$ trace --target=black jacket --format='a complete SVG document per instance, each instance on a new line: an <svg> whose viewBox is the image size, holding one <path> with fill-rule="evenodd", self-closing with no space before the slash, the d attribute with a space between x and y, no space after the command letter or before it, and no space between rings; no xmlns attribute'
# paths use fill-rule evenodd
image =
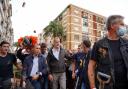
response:
<svg viewBox="0 0 128 89"><path fill-rule="evenodd" d="M23 76L24 80L27 78L31 77L30 74L32 70L33 64L33 60L34 58L32 54L31 54L25 58L23 65ZM38 57L39 59L38 61L39 65L39 71L37 72L41 72L43 77L45 75L47 74L47 64L45 59L41 53Z"/></svg>
<svg viewBox="0 0 128 89"><path fill-rule="evenodd" d="M70 59L70 55L69 57L68 54L66 54L65 50L61 48L60 47L59 60L57 60L53 54L52 49L49 50L47 58L48 66L49 73L62 73L66 71L65 60L65 58Z"/></svg>
<svg viewBox="0 0 128 89"><path fill-rule="evenodd" d="M111 76L111 80L110 84L113 85L114 81L114 77L115 77L113 73L114 73L114 70L112 61L112 57L108 41L107 37L104 38L100 40L94 44L94 48L92 49L97 50L95 54L97 55L96 58L97 56L96 60L97 64L96 71L96 76L97 74L97 72L101 72L107 74ZM127 80L128 78L128 40L123 38L118 39L120 40L120 51L122 55L124 61L127 71ZM106 88L109 89L113 89L111 88ZM104 50L104 52L102 51L100 50ZM97 78L97 76L95 77Z"/></svg>

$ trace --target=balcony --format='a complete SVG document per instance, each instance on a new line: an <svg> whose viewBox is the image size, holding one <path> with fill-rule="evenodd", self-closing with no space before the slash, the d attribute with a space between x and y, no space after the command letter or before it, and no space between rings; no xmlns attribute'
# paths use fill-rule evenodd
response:
<svg viewBox="0 0 128 89"><path fill-rule="evenodd" d="M3 11L7 10L8 9L8 5L6 0L3 0L3 4L2 2L3 6Z"/></svg>
<svg viewBox="0 0 128 89"><path fill-rule="evenodd" d="M11 17L12 15L12 5L10 3L8 11L8 17Z"/></svg>
<svg viewBox="0 0 128 89"><path fill-rule="evenodd" d="M4 15L2 3L0 3L0 10L1 14L0 12L2 19L4 19Z"/></svg>

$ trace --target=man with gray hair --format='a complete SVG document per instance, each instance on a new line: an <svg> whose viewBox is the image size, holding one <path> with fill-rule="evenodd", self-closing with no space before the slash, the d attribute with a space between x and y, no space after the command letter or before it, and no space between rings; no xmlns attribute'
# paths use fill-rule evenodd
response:
<svg viewBox="0 0 128 89"><path fill-rule="evenodd" d="M91 58L89 62L88 69L88 75L90 83L90 85L91 89L124 89L128 89L128 40L127 40L121 37L126 33L126 28L123 21L124 17L120 15L113 15L109 17L108 18L106 24L107 32L108 30L107 36L100 40L95 43L92 50Z"/></svg>
<svg viewBox="0 0 128 89"><path fill-rule="evenodd" d="M48 75L49 73L48 77L51 82L51 88L54 89L66 89L66 72L65 74L66 69L65 62L65 58L67 59L71 59L70 55L67 54L65 50L61 47L60 39L59 37L55 37L54 39L53 48L50 49L48 53L47 59L48 65L48 70L49 68Z"/></svg>

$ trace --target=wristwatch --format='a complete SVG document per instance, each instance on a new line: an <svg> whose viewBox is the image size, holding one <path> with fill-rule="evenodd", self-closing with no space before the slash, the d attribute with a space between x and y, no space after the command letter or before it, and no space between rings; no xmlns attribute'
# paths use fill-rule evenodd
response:
<svg viewBox="0 0 128 89"><path fill-rule="evenodd" d="M42 73L41 72L37 72L35 73L42 76Z"/></svg>

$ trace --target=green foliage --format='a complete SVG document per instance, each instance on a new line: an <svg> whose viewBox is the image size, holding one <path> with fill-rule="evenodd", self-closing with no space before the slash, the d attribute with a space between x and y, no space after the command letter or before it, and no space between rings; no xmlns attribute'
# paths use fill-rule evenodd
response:
<svg viewBox="0 0 128 89"><path fill-rule="evenodd" d="M44 36L43 34L44 38L49 37L49 36L53 38L56 37L60 37L62 40L65 36L65 34L62 24L58 21L51 21L48 26L44 29Z"/></svg>
<svg viewBox="0 0 128 89"><path fill-rule="evenodd" d="M18 42L16 42L12 45L16 47L18 46Z"/></svg>

